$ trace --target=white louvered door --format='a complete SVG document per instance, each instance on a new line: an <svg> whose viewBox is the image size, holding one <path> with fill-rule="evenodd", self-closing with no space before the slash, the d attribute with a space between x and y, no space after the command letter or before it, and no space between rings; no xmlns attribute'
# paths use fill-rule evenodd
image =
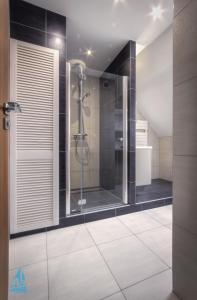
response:
<svg viewBox="0 0 197 300"><path fill-rule="evenodd" d="M10 144L10 178L11 232L15 233L55 225L59 223L59 122L59 55L58 51L11 39L11 101L15 101L19 103L23 113L11 113Z"/></svg>

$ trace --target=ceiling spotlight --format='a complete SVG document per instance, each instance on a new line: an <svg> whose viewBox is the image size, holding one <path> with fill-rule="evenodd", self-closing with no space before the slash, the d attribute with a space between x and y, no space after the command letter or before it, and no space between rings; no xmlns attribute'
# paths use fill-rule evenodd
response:
<svg viewBox="0 0 197 300"><path fill-rule="evenodd" d="M62 42L60 38L58 37L56 37L55 40L55 44L58 46L60 46Z"/></svg>
<svg viewBox="0 0 197 300"><path fill-rule="evenodd" d="M161 5L157 5L159 6L154 6L153 5L152 10L149 15L153 18L154 21L159 20L161 20L163 18L163 14L165 11L162 7Z"/></svg>
<svg viewBox="0 0 197 300"><path fill-rule="evenodd" d="M90 47L89 49L86 49L85 54L87 57L93 56L93 51Z"/></svg>

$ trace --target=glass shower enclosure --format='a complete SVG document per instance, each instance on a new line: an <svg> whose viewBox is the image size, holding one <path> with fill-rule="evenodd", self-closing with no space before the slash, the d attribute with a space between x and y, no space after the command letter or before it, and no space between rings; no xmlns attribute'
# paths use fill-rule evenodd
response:
<svg viewBox="0 0 197 300"><path fill-rule="evenodd" d="M116 206L127 204L127 115L127 77L123 77L116 75L97 71L87 68L83 62L78 60L73 60L67 64L67 148L67 157L66 161L67 165L66 184L67 188L66 199L66 214L71 215L106 209Z"/></svg>

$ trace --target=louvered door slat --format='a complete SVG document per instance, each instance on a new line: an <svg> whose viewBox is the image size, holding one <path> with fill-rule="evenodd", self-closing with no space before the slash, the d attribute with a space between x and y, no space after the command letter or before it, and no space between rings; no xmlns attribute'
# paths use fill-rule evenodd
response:
<svg viewBox="0 0 197 300"><path fill-rule="evenodd" d="M11 98L20 104L22 110L21 114L11 114L10 147L11 147L10 166L10 187L11 209L11 231L14 233L44 227L58 224L59 220L59 190L58 175L59 171L58 152L59 148L58 141L59 129L58 110L59 112L58 101L59 103L58 95L59 85L58 78L59 74L58 70L59 62L58 51L25 43L19 41L11 40Z"/></svg>

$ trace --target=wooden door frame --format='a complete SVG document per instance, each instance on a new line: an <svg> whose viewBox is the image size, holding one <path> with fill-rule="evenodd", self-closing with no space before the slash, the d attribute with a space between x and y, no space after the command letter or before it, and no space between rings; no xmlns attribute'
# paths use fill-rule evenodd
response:
<svg viewBox="0 0 197 300"><path fill-rule="evenodd" d="M3 130L3 122L4 116L2 108L2 104L9 100L9 0L0 0L0 300L8 300L8 268L9 246L9 221L8 188L8 130Z"/></svg>

